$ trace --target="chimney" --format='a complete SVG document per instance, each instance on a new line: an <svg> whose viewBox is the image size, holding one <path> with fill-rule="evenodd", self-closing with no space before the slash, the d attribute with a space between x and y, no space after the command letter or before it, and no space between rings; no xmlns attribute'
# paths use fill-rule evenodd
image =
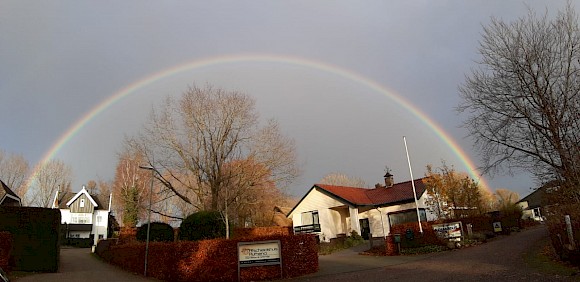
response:
<svg viewBox="0 0 580 282"><path fill-rule="evenodd" d="M388 189L388 187L392 187L394 183L393 176L393 175L388 172L384 175L385 183L385 185Z"/></svg>

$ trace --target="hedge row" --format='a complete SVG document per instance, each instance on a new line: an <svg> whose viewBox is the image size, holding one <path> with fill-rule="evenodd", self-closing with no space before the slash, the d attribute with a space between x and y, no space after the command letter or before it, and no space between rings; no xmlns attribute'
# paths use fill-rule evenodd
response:
<svg viewBox="0 0 580 282"><path fill-rule="evenodd" d="M0 206L0 231L7 231L11 233L13 237L13 243L11 263L14 270L29 271L52 272L57 272L59 263L60 249L59 243L61 216L60 210L56 209L29 207L18 207Z"/></svg>
<svg viewBox="0 0 580 282"><path fill-rule="evenodd" d="M231 239L216 239L199 241L161 242L153 242L149 244L148 275L164 281L236 281L238 265L237 242L280 240L283 266L283 277L287 278L299 276L318 271L318 258L316 241L313 235L296 235L288 236L272 235L260 237ZM114 245L104 239L97 247L97 254L105 260L126 270L136 273L144 273L145 243L135 243L120 245ZM247 281L268 280L280 278L280 266L262 266L241 268L241 281Z"/></svg>
<svg viewBox="0 0 580 282"><path fill-rule="evenodd" d="M292 235L293 231L292 227L281 227L275 226L277 227L266 227L244 228L236 228L233 234L233 238L246 238L266 236L273 235Z"/></svg>
<svg viewBox="0 0 580 282"><path fill-rule="evenodd" d="M137 242L136 236L137 232L137 228L126 227L122 227L119 234L118 244L122 244L135 243Z"/></svg>
<svg viewBox="0 0 580 282"><path fill-rule="evenodd" d="M9 261L12 250L13 244L13 240L12 236L10 232L0 232L0 268L6 271L9 271Z"/></svg>
<svg viewBox="0 0 580 282"><path fill-rule="evenodd" d="M431 222L421 222L423 233L421 234L418 222L411 222L409 223L399 224L391 227L390 232L391 235L400 234L401 240L401 247L406 248L410 248L419 247L427 245L440 245L444 244L442 240L438 237L435 231L433 230ZM412 230L413 239L407 239L406 233L408 229Z"/></svg>

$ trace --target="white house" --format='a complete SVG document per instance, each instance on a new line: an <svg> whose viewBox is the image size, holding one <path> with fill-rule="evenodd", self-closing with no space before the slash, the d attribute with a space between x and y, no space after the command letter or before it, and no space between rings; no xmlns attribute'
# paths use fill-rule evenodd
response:
<svg viewBox="0 0 580 282"><path fill-rule="evenodd" d="M321 184L315 184L288 214L288 217L292 219L295 233L312 233L319 234L321 241L329 241L334 238L348 235L353 230L362 235L365 239L369 237L381 237L389 235L390 226L401 223L417 221L417 207L413 193L412 181L393 184L393 176L388 173L385 177L385 186L379 185L372 189L355 187L336 186ZM414 182L421 221L430 221L437 218L428 208L425 201L427 197L426 188L422 179L416 179Z"/></svg>
<svg viewBox="0 0 580 282"><path fill-rule="evenodd" d="M109 214L111 210L112 194L109 197L97 195L90 195L83 185L82 190L77 193L67 192L61 192L57 191L53 203L52 208L59 208L62 215L61 224L65 224L66 238L92 238L95 246L98 240L107 238L108 224Z"/></svg>

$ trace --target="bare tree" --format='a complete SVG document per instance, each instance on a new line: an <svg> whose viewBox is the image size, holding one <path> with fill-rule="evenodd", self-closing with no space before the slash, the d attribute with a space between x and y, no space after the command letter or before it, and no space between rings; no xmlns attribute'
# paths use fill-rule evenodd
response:
<svg viewBox="0 0 580 282"><path fill-rule="evenodd" d="M86 185L86 190L90 193L88 194L94 195L98 194L98 186L97 182L93 180L89 180Z"/></svg>
<svg viewBox="0 0 580 282"><path fill-rule="evenodd" d="M99 179L98 182L98 194L106 196L109 196L112 192L113 182L111 181L104 181L106 180Z"/></svg>
<svg viewBox="0 0 580 282"><path fill-rule="evenodd" d="M551 21L546 14L539 16L532 10L527 16L510 23L493 18L489 26L484 27L483 36L480 42L479 53L481 57L478 68L474 69L463 85L459 88L463 101L457 109L470 115L463 125L469 130L484 161L484 172L496 172L504 168L510 169L521 169L533 173L539 181L545 183L552 180L560 180L563 187L560 192L569 200L580 202L580 31L577 16L572 7L569 5Z"/></svg>
<svg viewBox="0 0 580 282"><path fill-rule="evenodd" d="M255 100L249 96L235 91L229 91L209 86L202 88L193 86L178 99L168 98L162 109L152 112L149 123L137 138L128 139L126 143L143 154L151 166L155 167L157 180L165 189L159 193L167 198L175 197L199 210L220 210L225 189L243 175L243 185L236 189L251 189L263 180L265 174L275 183L275 187L283 187L292 181L299 173L296 164L296 155L293 141L281 134L278 125L275 121L270 121L261 128L255 106ZM265 169L258 171L252 171L253 166L242 166L238 169L226 169L227 164L231 165L246 160L257 163Z"/></svg>
<svg viewBox="0 0 580 282"><path fill-rule="evenodd" d="M338 172L334 172L326 175L318 182L321 184L333 185L337 186L358 187L369 187L366 183L362 178L349 176L343 173Z"/></svg>
<svg viewBox="0 0 580 282"><path fill-rule="evenodd" d="M25 201L25 196L27 192L28 188L28 183L26 183L26 178L29 172L29 163L22 155L8 154L4 151L0 149L0 179L21 198L22 201Z"/></svg>
<svg viewBox="0 0 580 282"><path fill-rule="evenodd" d="M36 172L32 194L31 204L40 207L51 207L53 201L57 191L66 192L71 192L72 169L63 162L64 161L51 159L47 162L40 165Z"/></svg>
<svg viewBox="0 0 580 282"><path fill-rule="evenodd" d="M506 189L497 189L495 193L495 195L497 199L497 208L500 210L508 210L512 208L520 199L520 198L519 194L513 191Z"/></svg>

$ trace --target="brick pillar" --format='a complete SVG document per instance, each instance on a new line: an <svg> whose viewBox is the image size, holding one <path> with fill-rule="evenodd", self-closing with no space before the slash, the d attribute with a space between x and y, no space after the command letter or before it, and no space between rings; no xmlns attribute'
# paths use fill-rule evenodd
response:
<svg viewBox="0 0 580 282"><path fill-rule="evenodd" d="M385 240L386 255L388 256L392 256L399 255L398 247L394 240L394 236L392 235L388 235Z"/></svg>

